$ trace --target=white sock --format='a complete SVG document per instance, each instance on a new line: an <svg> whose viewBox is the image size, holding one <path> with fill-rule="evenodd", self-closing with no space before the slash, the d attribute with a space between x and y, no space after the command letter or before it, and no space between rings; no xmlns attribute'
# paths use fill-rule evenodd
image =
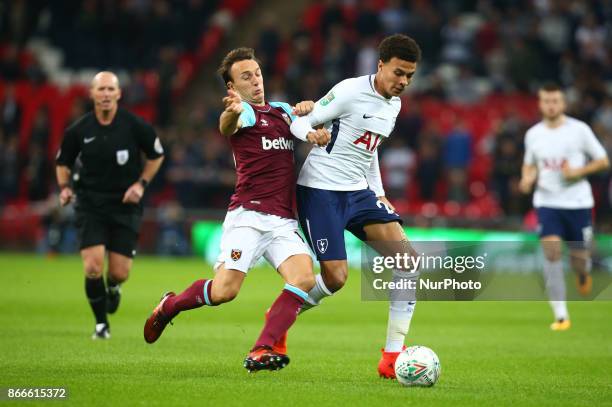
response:
<svg viewBox="0 0 612 407"><path fill-rule="evenodd" d="M549 301L556 320L565 320L569 319L566 302L566 290L562 264L561 260L552 262L544 258L544 276L546 288L549 297Z"/></svg>
<svg viewBox="0 0 612 407"><path fill-rule="evenodd" d="M406 335L407 335L416 304L416 301L390 301L386 343L385 348L385 352L401 352L404 345Z"/></svg>
<svg viewBox="0 0 612 407"><path fill-rule="evenodd" d="M332 292L326 287L321 275L320 273L315 276L315 285L308 293L308 297L300 309L300 313L304 312L314 307L319 305L321 300L324 298L332 295Z"/></svg>
<svg viewBox="0 0 612 407"><path fill-rule="evenodd" d="M550 304L552 309L555 316L555 320L568 320L569 316L567 308L566 301L549 301Z"/></svg>

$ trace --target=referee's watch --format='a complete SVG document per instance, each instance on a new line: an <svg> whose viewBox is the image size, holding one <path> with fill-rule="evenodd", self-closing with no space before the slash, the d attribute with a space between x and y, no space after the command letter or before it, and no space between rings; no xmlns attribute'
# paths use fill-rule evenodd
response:
<svg viewBox="0 0 612 407"><path fill-rule="evenodd" d="M146 189L146 187L147 187L149 183L146 179L142 178L139 181L139 182L142 186L142 187Z"/></svg>

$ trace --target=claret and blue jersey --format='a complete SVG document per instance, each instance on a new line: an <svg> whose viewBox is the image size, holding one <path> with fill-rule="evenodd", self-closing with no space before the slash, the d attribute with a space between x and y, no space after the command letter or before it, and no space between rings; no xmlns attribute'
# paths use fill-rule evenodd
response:
<svg viewBox="0 0 612 407"><path fill-rule="evenodd" d="M294 118L291 107L287 103L277 102L267 103L263 106L256 106L242 101L243 111L240 117L242 126L230 139L236 165L237 180L235 191L231 199L229 209L234 209L240 206L248 209L292 219L294 203L294 191L296 179L294 164L294 138L289 129L291 122Z"/></svg>

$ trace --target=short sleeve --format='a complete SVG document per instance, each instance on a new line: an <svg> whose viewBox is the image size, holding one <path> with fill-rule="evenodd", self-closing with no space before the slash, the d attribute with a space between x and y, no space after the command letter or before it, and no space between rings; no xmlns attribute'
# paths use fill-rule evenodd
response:
<svg viewBox="0 0 612 407"><path fill-rule="evenodd" d="M244 102L241 102L243 108L243 112L240 114L240 118L239 118L242 124L241 128L251 127L255 125L256 121L255 113L251 105L243 101Z"/></svg>
<svg viewBox="0 0 612 407"><path fill-rule="evenodd" d="M584 127L584 143L585 151L589 156L592 160L596 160L604 158L607 156L606 152L604 148L595 135L589 126L585 124Z"/></svg>
<svg viewBox="0 0 612 407"><path fill-rule="evenodd" d="M59 150L56 156L56 165L63 166L72 167L74 164L76 159L80 152L80 145L78 132L73 125L66 130Z"/></svg>
<svg viewBox="0 0 612 407"><path fill-rule="evenodd" d="M525 149L524 160L523 164L526 165L534 165L536 164L536 160L534 152L531 143L530 133L529 130L526 134L525 139Z"/></svg>
<svg viewBox="0 0 612 407"><path fill-rule="evenodd" d="M285 113L290 117L291 121L293 121L298 117L293 114L293 109L288 103L282 102L270 102L269 104L273 107L278 107L282 108Z"/></svg>
<svg viewBox="0 0 612 407"><path fill-rule="evenodd" d="M164 155L164 150L160 140L152 126L141 119L137 117L136 122L135 131L140 149L145 153L148 160L156 159Z"/></svg>

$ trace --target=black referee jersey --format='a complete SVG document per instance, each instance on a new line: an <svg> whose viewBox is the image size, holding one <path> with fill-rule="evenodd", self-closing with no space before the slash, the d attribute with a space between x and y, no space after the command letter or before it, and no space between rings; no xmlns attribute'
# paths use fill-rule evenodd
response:
<svg viewBox="0 0 612 407"><path fill-rule="evenodd" d="M119 108L112 122L108 126L99 123L93 111L86 114L79 119L66 130L60 149L57 154L56 164L72 168L78 156L82 163L76 190L78 198L77 207L84 210L91 209L117 210L122 212L141 211L142 205L127 205L122 203L123 196L128 188L140 178L143 167L142 153L149 159L155 159L163 156L164 150L152 126L137 116L123 109Z"/></svg>

